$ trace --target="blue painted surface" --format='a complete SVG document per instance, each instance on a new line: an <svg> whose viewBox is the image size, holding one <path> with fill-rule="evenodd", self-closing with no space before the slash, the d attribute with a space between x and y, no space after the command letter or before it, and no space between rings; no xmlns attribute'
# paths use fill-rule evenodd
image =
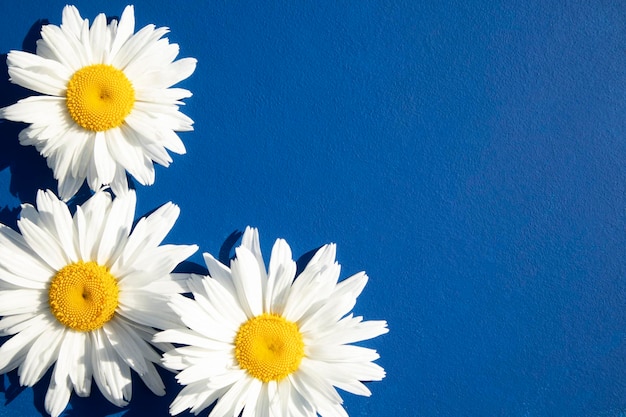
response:
<svg viewBox="0 0 626 417"><path fill-rule="evenodd" d="M299 2L143 1L134 2L138 27L153 23L173 29L168 38L181 45L181 55L198 57L197 73L181 84L195 93L184 110L195 120L195 132L181 134L189 153L175 157L171 168L158 168L154 187L137 186L139 216L170 200L180 205L183 212L167 242L196 244L215 255L231 233L252 224L260 229L262 247L267 255L275 238L286 238L297 257L328 242L336 242L344 277L365 269L371 278L354 311L368 319L388 319L391 333L364 344L378 349L388 376L383 382L369 384L373 397L343 396L350 416L623 416L626 411L626 123L626 5L617 0L496 2L492 1ZM0 123L0 221L14 225L16 201L32 201L36 188L54 186L50 172L34 150L16 145L17 123ZM29 30L40 18L59 25L64 1L23 1L5 7L0 17L0 53L29 47ZM165 416L178 387L168 375L168 396L157 400L136 380L133 400L127 409L116 409L96 394L88 399L73 398L65 416ZM47 382L19 391L12 372L0 385L0 415L40 416ZM125 2L77 2L83 16L93 19L98 12L119 16ZM0 106L29 93L0 80ZM190 260L202 264L200 253Z"/></svg>

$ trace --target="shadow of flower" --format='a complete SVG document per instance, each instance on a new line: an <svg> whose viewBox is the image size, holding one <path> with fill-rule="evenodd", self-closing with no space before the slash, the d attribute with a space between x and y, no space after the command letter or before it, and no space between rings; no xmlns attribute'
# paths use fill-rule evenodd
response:
<svg viewBox="0 0 626 417"><path fill-rule="evenodd" d="M24 124L6 121L0 121L0 171L8 167L11 173L10 193L22 202L33 202L38 189L48 188L56 190L56 183L51 171L47 166L45 159L32 146L24 147L19 144L18 137L20 131L24 128ZM33 94L32 92L14 84L9 81L8 69L6 61L7 53L0 55L0 107L5 107ZM41 27L49 22L45 20L38 20L32 26L25 37L22 47L24 51L34 53L36 49L36 42L40 35Z"/></svg>

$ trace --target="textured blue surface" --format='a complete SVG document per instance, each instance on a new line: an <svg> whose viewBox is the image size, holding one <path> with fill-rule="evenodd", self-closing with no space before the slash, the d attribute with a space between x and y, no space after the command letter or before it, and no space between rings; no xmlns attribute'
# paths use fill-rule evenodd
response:
<svg viewBox="0 0 626 417"><path fill-rule="evenodd" d="M182 214L167 241L194 244L217 255L229 235L249 224L260 228L262 247L267 255L275 238L286 238L297 257L328 242L336 242L344 277L365 269L371 278L354 311L368 319L388 319L391 333L364 344L378 349L388 374L383 382L369 384L373 397L343 396L350 416L523 416L616 417L626 415L626 6L620 1L468 1L303 2L143 1L134 2L138 27L153 23L173 29L169 39L181 45L181 56L195 56L199 62L196 73L181 85L195 92L184 110L196 121L194 132L181 134L189 153L175 157L171 168L158 168L154 187L137 186L139 216L170 200L181 206ZM0 221L14 225L19 201L32 201L36 188L54 186L51 175L34 149L17 145L18 123L0 123ZM31 47L39 18L59 25L64 1L21 1L4 7L0 17L0 53ZM133 402L123 411L107 404L97 393L88 399L72 398L66 416L164 416L179 387L169 375L167 397L155 398L136 380ZM0 385L0 416L40 416L47 379L32 389L19 390L13 372ZM77 2L83 16L120 15L125 2ZM0 80L0 106L30 93ZM202 264L200 252L190 260Z"/></svg>

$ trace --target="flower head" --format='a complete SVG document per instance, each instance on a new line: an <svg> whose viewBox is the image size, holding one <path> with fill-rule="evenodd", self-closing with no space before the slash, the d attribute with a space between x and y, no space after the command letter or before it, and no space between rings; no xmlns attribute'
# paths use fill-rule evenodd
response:
<svg viewBox="0 0 626 417"><path fill-rule="evenodd" d="M29 97L0 110L0 117L30 124L18 135L21 145L34 145L46 159L58 182L59 194L65 201L74 195L86 179L91 189L96 191L103 185L110 185L114 193L119 194L128 188L126 171L143 185L153 184L155 175L153 161L167 167L172 160L167 150L180 154L185 153L185 147L175 131L191 131L193 121L178 110L182 99L192 96L188 90L170 87L190 76L195 69L196 59L186 58L175 61L179 48L163 37L169 30L149 25L134 33L134 10L131 5L126 7L119 21L113 20L108 24L104 14L98 15L90 27L87 19L83 20L75 6L66 6L63 10L62 25L43 25L35 54L22 51L9 51L7 62L10 81L43 95Z"/></svg>
<svg viewBox="0 0 626 417"><path fill-rule="evenodd" d="M181 325L177 315L163 306L171 295L187 291L182 275L170 274L174 267L197 250L195 245L159 245L178 218L179 208L170 202L140 220L132 230L136 195L132 190L113 199L108 192L99 191L71 215L68 207L49 191L39 191L35 207L27 204L23 205L18 227L21 234L6 226L0 225L0 305L0 336L13 336L0 347L0 374L18 368L21 385L33 386L55 364L45 402L46 411L56 417L64 410L73 389L80 396L90 395L92 377L105 397L117 406L124 406L131 397L131 368L155 394L164 395L164 386L153 364L160 362L160 356L151 346L155 328L163 329ZM162 350L171 350L171 345L156 345Z"/></svg>
<svg viewBox="0 0 626 417"><path fill-rule="evenodd" d="M360 395L370 395L370 391L361 381L381 380L385 374L383 368L372 362L379 357L375 350L349 344L375 337L388 331L385 321L365 321L349 313L367 281L366 273L359 273L338 283L340 268L335 259L335 244L326 245L317 252L298 276L289 245L283 240L278 239L273 247L267 273L262 258L256 229L247 228L229 269L208 254L204 255L210 277L192 276L188 283L194 299L175 295L171 304L188 328L170 329L155 335L155 341L185 344L164 354L164 366L181 371L176 378L185 386L170 407L171 414L178 414L188 408L196 414L217 400L210 417L237 416L243 409L243 416L345 416L341 398L334 387Z"/></svg>

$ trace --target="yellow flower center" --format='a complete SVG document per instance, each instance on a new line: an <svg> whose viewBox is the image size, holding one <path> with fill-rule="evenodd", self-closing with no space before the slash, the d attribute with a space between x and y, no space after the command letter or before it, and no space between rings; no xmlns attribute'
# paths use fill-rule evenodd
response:
<svg viewBox="0 0 626 417"><path fill-rule="evenodd" d="M88 262L81 261L64 266L52 279L49 291L49 304L52 313L60 323L76 331L92 331L101 327L112 318L117 307L119 290L116 279L110 274L107 268L92 261Z"/></svg>
<svg viewBox="0 0 626 417"><path fill-rule="evenodd" d="M81 68L73 74L67 86L66 101L68 110L73 120L83 128L93 131L103 131L120 126L131 111L135 102L135 92L131 83L123 72L110 65L96 64Z"/></svg>
<svg viewBox="0 0 626 417"><path fill-rule="evenodd" d="M281 380L297 370L304 355L304 345L302 336L296 324L276 315L266 313L250 319L239 327L235 340L235 356L241 368L246 370L252 376L264 382Z"/></svg>

